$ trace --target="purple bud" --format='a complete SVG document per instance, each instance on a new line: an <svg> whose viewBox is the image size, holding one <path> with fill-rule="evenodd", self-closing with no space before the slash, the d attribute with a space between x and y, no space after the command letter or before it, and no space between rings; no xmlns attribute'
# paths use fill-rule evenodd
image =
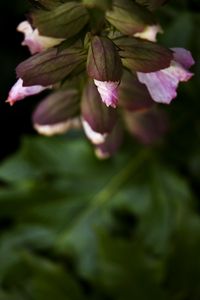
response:
<svg viewBox="0 0 200 300"><path fill-rule="evenodd" d="M106 137L112 130L116 122L117 116L116 112L112 108L108 108L102 103L100 95L97 90L96 86L94 85L93 81L89 81L83 92L81 104L81 108L82 120L83 128L87 136L93 144L98 144L104 142Z"/></svg>
<svg viewBox="0 0 200 300"><path fill-rule="evenodd" d="M87 71L90 78L94 79L95 85L96 85L101 96L102 100L107 106L111 106L115 108L117 104L118 92L118 86L121 79L122 73L122 63L115 45L110 39L103 37L96 36L92 38L88 54L87 65Z"/></svg>
<svg viewBox="0 0 200 300"><path fill-rule="evenodd" d="M65 91L60 91L53 93L45 98L36 108L33 114L32 120L33 118L34 127L39 133L50 136L50 135L61 134L67 131L72 128L76 127L80 127L80 121L78 117L79 113L79 99L78 94L76 90L67 90Z"/></svg>
<svg viewBox="0 0 200 300"><path fill-rule="evenodd" d="M154 101L151 98L147 89L145 85L141 84L137 78L137 76L127 71L124 71L119 89L119 106L120 106L125 109L133 111L139 110L143 110L148 109L154 105Z"/></svg>
<svg viewBox="0 0 200 300"><path fill-rule="evenodd" d="M144 144L151 144L155 142L163 136L163 135L166 131L168 127L168 121L163 111L156 110L154 106L154 108L144 111L139 111L135 112L125 111L124 114L124 118L126 126L130 133L135 137L141 142Z"/></svg>
<svg viewBox="0 0 200 300"><path fill-rule="evenodd" d="M113 129L112 132L107 135L104 142L96 146L95 152L96 156L100 159L106 159L110 157L116 153L120 147L122 143L123 139L123 131L120 123L118 122Z"/></svg>

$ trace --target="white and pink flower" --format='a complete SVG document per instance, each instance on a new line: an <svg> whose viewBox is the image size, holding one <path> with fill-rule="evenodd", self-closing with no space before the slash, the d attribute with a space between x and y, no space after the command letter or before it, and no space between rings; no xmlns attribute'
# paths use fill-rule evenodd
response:
<svg viewBox="0 0 200 300"><path fill-rule="evenodd" d="M31 25L28 21L24 21L20 23L17 28L17 31L22 32L24 35L24 39L22 43L23 46L27 46L32 55L33 54L38 53L49 48L57 45L61 43L64 39L48 37L40 35L38 29L33 29Z"/></svg>
<svg viewBox="0 0 200 300"><path fill-rule="evenodd" d="M14 84L9 93L8 97L6 101L7 102L11 105L12 105L16 102L22 100L27 97L30 96L37 94L41 92L46 89L50 88L52 87L45 87L40 85L28 86L23 86L23 81L20 77L15 84Z"/></svg>
<svg viewBox="0 0 200 300"><path fill-rule="evenodd" d="M171 64L168 68L157 71L156 72L146 73L137 72L137 77L141 83L145 84L152 98L155 102L169 104L177 95L177 89L180 82L185 82L189 80L193 75L188 69L195 63L193 58L191 54L188 50L181 48L172 48L171 50L174 52L173 57Z"/></svg>
<svg viewBox="0 0 200 300"><path fill-rule="evenodd" d="M107 107L112 106L110 107L116 108L118 100L118 92L119 82L117 81L114 82L110 81L104 81L94 80L94 82L97 87L99 93L103 102L105 103Z"/></svg>
<svg viewBox="0 0 200 300"><path fill-rule="evenodd" d="M157 34L159 33L163 33L163 31L160 25L156 24L158 25L151 25L146 27L142 32L138 32L134 34L134 38L135 37L143 39L154 42L158 41L157 40Z"/></svg>

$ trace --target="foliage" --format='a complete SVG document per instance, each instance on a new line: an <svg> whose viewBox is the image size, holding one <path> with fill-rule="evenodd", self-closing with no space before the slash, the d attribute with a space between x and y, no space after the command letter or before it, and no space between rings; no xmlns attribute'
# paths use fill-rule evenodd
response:
<svg viewBox="0 0 200 300"><path fill-rule="evenodd" d="M88 145L80 141L71 139L67 144L64 138L25 138L20 151L1 165L0 176L2 182L0 192L0 216L2 225L0 253L1 273L0 278L2 299L85 299L183 299L191 294L197 299L200 295L199 285L200 273L200 262L198 254L200 243L200 219L194 211L194 199L187 182L158 159L155 151L138 147L134 150L125 151L115 159L104 162L100 162L94 158Z"/></svg>

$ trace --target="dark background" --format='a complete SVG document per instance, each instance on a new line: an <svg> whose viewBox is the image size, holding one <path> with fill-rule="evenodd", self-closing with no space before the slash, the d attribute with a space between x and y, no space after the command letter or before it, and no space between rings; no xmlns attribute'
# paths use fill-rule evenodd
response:
<svg viewBox="0 0 200 300"><path fill-rule="evenodd" d="M0 22L0 34L1 38L0 57L0 134L1 145L0 150L0 160L14 151L15 151L19 144L19 136L30 133L34 133L31 122L31 112L37 100L37 97L26 99L29 101L23 101L12 107L5 103L9 90L16 81L15 68L20 62L29 56L29 52L27 48L20 45L23 38L22 34L16 32L16 28L19 23L25 19L25 15L28 11L28 2L24 0L11 1L1 1Z"/></svg>

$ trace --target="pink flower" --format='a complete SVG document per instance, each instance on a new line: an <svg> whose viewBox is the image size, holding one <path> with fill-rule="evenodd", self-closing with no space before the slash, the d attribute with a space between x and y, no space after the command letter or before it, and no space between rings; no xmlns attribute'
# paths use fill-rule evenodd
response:
<svg viewBox="0 0 200 300"><path fill-rule="evenodd" d="M20 77L11 89L8 96L8 99L5 101L11 104L9 105L12 105L17 101L21 100L29 96L37 94L50 87L45 87L40 85L28 86L23 86L23 81Z"/></svg>
<svg viewBox="0 0 200 300"><path fill-rule="evenodd" d="M118 99L118 90L119 82L117 81L114 82L110 81L104 81L94 80L94 82L97 87L99 93L103 102L105 103L107 107L112 106L110 107L116 108L117 103Z"/></svg>
<svg viewBox="0 0 200 300"><path fill-rule="evenodd" d="M135 37L147 40L154 42L156 42L157 38L157 34L159 33L163 33L163 31L160 25L149 25L151 26L147 26L144 31L140 32L138 32L133 36Z"/></svg>
<svg viewBox="0 0 200 300"><path fill-rule="evenodd" d="M40 35L38 29L33 29L28 21L24 21L20 23L17 28L18 31L23 33L24 35L24 40L22 43L23 46L28 46L29 49L32 55L33 54L38 53L44 50L59 44L65 39L54 38L43 36Z"/></svg>
<svg viewBox="0 0 200 300"><path fill-rule="evenodd" d="M194 64L194 60L190 52L185 49L181 48L171 48L174 52L170 67L156 72L149 73L145 73L137 72L137 77L141 83L145 84L153 100L156 102L168 104L177 96L177 92L176 92L179 82L185 82L189 80L194 74L187 70Z"/></svg>

